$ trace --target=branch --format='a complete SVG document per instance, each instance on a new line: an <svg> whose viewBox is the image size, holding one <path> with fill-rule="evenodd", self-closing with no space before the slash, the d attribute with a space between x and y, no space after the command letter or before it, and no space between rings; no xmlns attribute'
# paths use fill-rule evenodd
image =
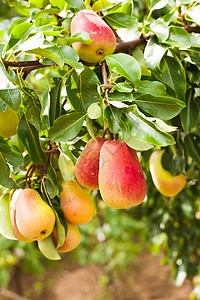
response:
<svg viewBox="0 0 200 300"><path fill-rule="evenodd" d="M25 298L13 292L8 290L1 287L0 288L0 295L1 295L6 298L8 299L17 300L27 300L27 298Z"/></svg>
<svg viewBox="0 0 200 300"><path fill-rule="evenodd" d="M128 53L132 50L137 46L141 44L142 44L146 43L149 39L153 37L155 35L151 35L145 36L141 35L140 37L134 40L133 40L126 42L121 42L117 43L117 45L114 53Z"/></svg>
<svg viewBox="0 0 200 300"><path fill-rule="evenodd" d="M13 69L17 74L18 70L20 72L22 72L23 79L25 80L27 76L31 71L41 68L49 67L51 65L45 65L41 64L38 60L32 61L7 61L2 58L1 58L4 65L7 71L9 68L10 67L15 68L17 69Z"/></svg>
<svg viewBox="0 0 200 300"><path fill-rule="evenodd" d="M191 25L187 25L188 24L184 25L183 29L184 28L188 33L200 33L200 26Z"/></svg>

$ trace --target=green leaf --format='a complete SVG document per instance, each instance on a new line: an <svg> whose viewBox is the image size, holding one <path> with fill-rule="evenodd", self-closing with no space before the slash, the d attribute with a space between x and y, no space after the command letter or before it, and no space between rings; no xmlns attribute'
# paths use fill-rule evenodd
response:
<svg viewBox="0 0 200 300"><path fill-rule="evenodd" d="M89 34L86 32L79 32L73 35L73 36L68 38L67 40L67 44L70 45L73 43L77 42L81 42L88 45L92 43L93 40L91 39L90 38Z"/></svg>
<svg viewBox="0 0 200 300"><path fill-rule="evenodd" d="M117 83L115 87L116 87L117 91L125 93L131 93L133 89L127 82L120 82L122 83Z"/></svg>
<svg viewBox="0 0 200 300"><path fill-rule="evenodd" d="M10 49L20 41L18 40L25 39L26 39L29 34L29 30L33 25L33 23L25 22L23 22L14 27L12 31L11 30L11 35L9 40L5 47L5 50L8 51Z"/></svg>
<svg viewBox="0 0 200 300"><path fill-rule="evenodd" d="M155 36L149 40L145 48L144 53L144 57L147 64L152 70L157 71L160 69L160 62L168 48L166 45L160 45L158 42L157 38Z"/></svg>
<svg viewBox="0 0 200 300"><path fill-rule="evenodd" d="M49 0L30 0L30 4L39 8L43 8L47 6L49 4Z"/></svg>
<svg viewBox="0 0 200 300"><path fill-rule="evenodd" d="M0 185L7 188L12 189L13 189L17 187L15 182L10 178L10 170L1 152L0 153Z"/></svg>
<svg viewBox="0 0 200 300"><path fill-rule="evenodd" d="M44 45L45 37L44 39L44 34L42 32L38 32L38 33L31 37L27 40L21 44L17 47L16 46L15 51L26 51L38 48L43 46Z"/></svg>
<svg viewBox="0 0 200 300"><path fill-rule="evenodd" d="M156 125L151 121L143 114L139 111L136 105L132 105L134 106L131 106L131 110L127 115L126 113L125 122L128 126L131 134L135 139L143 141L153 145L160 146L165 146L174 144L175 142L172 136L158 129Z"/></svg>
<svg viewBox="0 0 200 300"><path fill-rule="evenodd" d="M61 247L64 243L67 231L66 233L66 231L60 220L58 215L56 211L54 211L56 215L56 226L58 237L57 248Z"/></svg>
<svg viewBox="0 0 200 300"><path fill-rule="evenodd" d="M96 140L95 129L93 125L93 123L92 119L90 119L87 115L86 120L86 127L90 136L94 139Z"/></svg>
<svg viewBox="0 0 200 300"><path fill-rule="evenodd" d="M167 5L168 4L168 0L151 0L151 10L154 11L152 10L157 10L161 9Z"/></svg>
<svg viewBox="0 0 200 300"><path fill-rule="evenodd" d="M199 19L200 13L200 5L197 5L192 8L189 8L191 9L185 11L185 14L189 16L196 24L200 25L200 17Z"/></svg>
<svg viewBox="0 0 200 300"><path fill-rule="evenodd" d="M99 119L97 118L101 117L102 113L101 108L97 103L93 103L88 107L87 114L88 112L88 117L91 119Z"/></svg>
<svg viewBox="0 0 200 300"><path fill-rule="evenodd" d="M43 26L32 28L31 30L31 34L34 33L43 33L44 36L58 36L63 30L63 28L59 26L51 25L48 24Z"/></svg>
<svg viewBox="0 0 200 300"><path fill-rule="evenodd" d="M63 80L60 78L54 78L53 81L53 87L51 88L50 95L49 113L49 118L50 126L52 126L55 119L59 117L61 114L61 89Z"/></svg>
<svg viewBox="0 0 200 300"><path fill-rule="evenodd" d="M78 62L79 61L79 57L78 56L72 47L66 46L61 46L60 49L62 52L64 62L68 64L73 67L76 71L78 75L84 70L84 67L82 63Z"/></svg>
<svg viewBox="0 0 200 300"><path fill-rule="evenodd" d="M197 124L199 117L199 107L196 101L194 96L195 92L193 89L189 89L187 92L186 97L186 106L182 111L180 117L181 115L181 123L183 127L186 132L191 131L191 129L195 127Z"/></svg>
<svg viewBox="0 0 200 300"><path fill-rule="evenodd" d="M60 117L55 120L53 125L50 129L49 132L49 137L55 142L66 142L67 140L71 140L77 136L81 129L86 116L86 114L73 112L67 114Z"/></svg>
<svg viewBox="0 0 200 300"><path fill-rule="evenodd" d="M135 101L139 107L143 109L146 112L153 116L164 120L168 120L173 118L180 113L183 107L185 107L185 103L175 98L164 96L159 96L157 97L149 94L141 95L136 93L132 95L135 97Z"/></svg>
<svg viewBox="0 0 200 300"><path fill-rule="evenodd" d="M41 123L41 115L40 117L41 109L41 103L39 97L35 91L31 89L24 87L22 91L22 101L24 106L25 112L26 117L29 122L36 127L37 130L40 131Z"/></svg>
<svg viewBox="0 0 200 300"><path fill-rule="evenodd" d="M30 156L33 163L37 164L41 164L45 162L47 158L41 147L39 139L39 134L35 127L32 124L31 125L24 114L19 123L17 131L19 137L26 148Z"/></svg>
<svg viewBox="0 0 200 300"><path fill-rule="evenodd" d="M16 240L16 239L13 232L11 221L10 210L10 206L9 193L7 193L0 197L0 234L4 236L5 238L10 239Z"/></svg>
<svg viewBox="0 0 200 300"><path fill-rule="evenodd" d="M169 34L169 30L167 25L163 20L159 19L155 21L156 22L151 23L150 27L153 32L155 33L158 38L159 41L162 42L163 42L168 38Z"/></svg>
<svg viewBox="0 0 200 300"><path fill-rule="evenodd" d="M134 137L133 136L129 130L127 128L127 130L124 135L124 139L123 140L128 146L137 151L146 151L154 147L154 146L146 142L138 140Z"/></svg>
<svg viewBox="0 0 200 300"><path fill-rule="evenodd" d="M75 167L73 162L67 155L62 152L61 152L59 156L58 163L58 164L62 177L65 181L71 180L71 179L75 178Z"/></svg>
<svg viewBox="0 0 200 300"><path fill-rule="evenodd" d="M193 134L187 134L184 140L184 144L187 152L190 157L195 161L199 168L200 166L200 139L197 135Z"/></svg>
<svg viewBox="0 0 200 300"><path fill-rule="evenodd" d="M121 13L112 13L108 14L104 17L105 19L111 26L121 28L129 28L133 27L136 22L137 19L134 17L124 13L120 12Z"/></svg>
<svg viewBox="0 0 200 300"><path fill-rule="evenodd" d="M155 96L165 96L166 94L166 86L162 83L158 81L153 81L143 80L143 82L142 80L137 88L137 91L140 93L145 94L149 94Z"/></svg>
<svg viewBox="0 0 200 300"><path fill-rule="evenodd" d="M60 12L60 10L55 8L50 8L48 9L44 9L37 12L35 16L35 20L40 17L44 16L45 15L52 15L59 14Z"/></svg>
<svg viewBox="0 0 200 300"><path fill-rule="evenodd" d="M111 105L108 105L104 112L104 116L105 118L108 122L108 126L111 132L116 133L118 133L119 132L121 128L120 126L121 122L122 110L115 107Z"/></svg>
<svg viewBox="0 0 200 300"><path fill-rule="evenodd" d="M135 59L129 55L121 53L117 54L108 55L106 58L106 62L109 67L110 67L111 71L116 72L129 80L136 86L138 86L141 76L141 68L139 64L136 59Z"/></svg>
<svg viewBox="0 0 200 300"><path fill-rule="evenodd" d="M67 94L71 103L76 111L79 112L86 112L88 108L92 103L99 102L99 96L97 91L97 87L100 83L98 78L96 74L90 68L86 67L84 69L78 77L77 73L73 70L67 80L66 84Z"/></svg>
<svg viewBox="0 0 200 300"><path fill-rule="evenodd" d="M176 59L175 58L166 56L163 60L164 62L164 64L162 70L162 74L160 77L161 80L165 83L169 85L175 92L177 98L182 100L185 101L186 85L186 78L185 71L183 67L180 62Z"/></svg>
<svg viewBox="0 0 200 300"><path fill-rule="evenodd" d="M43 240L39 240L38 243L39 250L40 250L43 255L47 258L51 260L60 260L61 258L57 251L56 250L52 239L51 236L49 236Z"/></svg>
<svg viewBox="0 0 200 300"><path fill-rule="evenodd" d="M72 8L75 8L82 9L84 5L83 6L83 1L81 0L65 0L65 2L69 4Z"/></svg>
<svg viewBox="0 0 200 300"><path fill-rule="evenodd" d="M125 101L132 102L133 98L133 96L131 92L127 93L128 92L119 92L118 90L116 91L115 91L109 94L108 97L109 102L112 101L121 101L121 102Z"/></svg>
<svg viewBox="0 0 200 300"><path fill-rule="evenodd" d="M95 2L92 7L92 10L96 12L97 11L109 8L113 6L113 4L117 1L115 0L111 1L107 0L99 0Z"/></svg>
<svg viewBox="0 0 200 300"><path fill-rule="evenodd" d="M21 103L21 94L20 90L16 88L17 89L4 89L0 90L0 99L2 99L7 106L13 110L17 112L18 112L19 107Z"/></svg>
<svg viewBox="0 0 200 300"><path fill-rule="evenodd" d="M180 27L176 26L173 26L169 27L169 36L167 40L164 42L175 47L182 48L189 48L191 46L191 42L189 33L184 29Z"/></svg>
<svg viewBox="0 0 200 300"><path fill-rule="evenodd" d="M16 168L23 164L24 158L23 160L23 156L20 150L12 141L2 137L0 137L0 152L6 161L15 168Z"/></svg>

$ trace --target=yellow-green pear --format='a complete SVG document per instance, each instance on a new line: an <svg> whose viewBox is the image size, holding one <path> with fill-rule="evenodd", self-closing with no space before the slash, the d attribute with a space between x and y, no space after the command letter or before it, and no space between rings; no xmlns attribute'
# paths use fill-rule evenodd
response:
<svg viewBox="0 0 200 300"><path fill-rule="evenodd" d="M0 111L0 136L7 138L8 138L16 134L17 130L17 128L19 121L17 113L9 108L6 108L6 110L4 112Z"/></svg>
<svg viewBox="0 0 200 300"><path fill-rule="evenodd" d="M93 202L92 200L75 180L71 180L67 181L63 181L62 184L62 188L63 188L60 194L60 205L65 217L66 221L72 224L76 225L80 225L86 223L90 221L94 215L95 211L95 207Z"/></svg>
<svg viewBox="0 0 200 300"><path fill-rule="evenodd" d="M81 239L81 235L79 230L77 226L69 223L67 225L67 234L65 238L65 240L62 246L56 249L59 252L69 252L76 248L80 243ZM58 235L56 226L55 225L52 235L52 237L55 247L57 247L58 239Z"/></svg>
<svg viewBox="0 0 200 300"><path fill-rule="evenodd" d="M32 242L32 240L28 239L24 236L22 235L17 226L16 221L16 206L19 195L21 193L22 189L19 189L15 190L12 196L10 203L10 209L11 223L14 235L17 240L24 242Z"/></svg>
<svg viewBox="0 0 200 300"><path fill-rule="evenodd" d="M154 184L159 192L163 195L167 197L172 197L178 194L184 187L186 183L186 177L182 174L176 175L178 176L173 176L170 172L163 168L162 163L162 157L164 153L164 150L159 150L152 153L150 159L150 171Z"/></svg>
<svg viewBox="0 0 200 300"><path fill-rule="evenodd" d="M55 215L52 209L41 197L39 193L35 190L30 188L25 188L19 195L16 205L16 223L18 228L22 235L29 239L34 240L41 240L49 236L52 232L54 227L55 221Z"/></svg>

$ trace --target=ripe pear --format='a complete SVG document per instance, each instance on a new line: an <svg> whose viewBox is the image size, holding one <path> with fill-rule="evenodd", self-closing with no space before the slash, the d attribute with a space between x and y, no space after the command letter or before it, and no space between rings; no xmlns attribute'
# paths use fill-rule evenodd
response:
<svg viewBox="0 0 200 300"><path fill-rule="evenodd" d="M102 198L107 205L112 208L119 209L127 208L133 206L140 204L144 199L146 195L147 189L145 180L141 166L135 150L131 149L126 143L118 140L107 140L103 145L100 152L100 158L99 181L100 191Z"/></svg>
<svg viewBox="0 0 200 300"><path fill-rule="evenodd" d="M80 243L81 239L81 235L79 230L77 226L69 223L67 225L67 234L65 238L65 240L62 246L56 249L59 252L69 252L76 248ZM57 247L58 239L58 235L56 225L52 233L52 237L55 247Z"/></svg>
<svg viewBox="0 0 200 300"><path fill-rule="evenodd" d="M154 184L159 192L163 195L167 197L172 197L178 194L184 187L186 183L186 177L182 174L176 175L178 176L173 176L170 172L163 168L162 163L162 157L164 153L164 149L160 151L156 151L151 154L150 161L150 171Z"/></svg>
<svg viewBox="0 0 200 300"><path fill-rule="evenodd" d="M116 47L116 39L114 34L110 27L94 12L90 10L80 10L75 16L72 20L71 25L71 34L72 36L77 33L82 32L87 32L93 41L91 44L87 45L80 42L73 43L72 45L74 49L82 60L88 62L93 63L97 63L102 60L106 56L113 53Z"/></svg>
<svg viewBox="0 0 200 300"><path fill-rule="evenodd" d="M60 205L65 217L66 221L72 224L76 225L80 225L89 222L93 217L95 212L95 208L94 204L92 200L75 180L70 180L68 181L63 181L62 184L62 188L63 188L60 194Z"/></svg>
<svg viewBox="0 0 200 300"><path fill-rule="evenodd" d="M29 239L34 240L41 240L45 238L50 235L53 230L55 222L55 215L53 211L49 205L42 199L39 193L35 190L30 188L25 188L19 195L16 205L16 223L18 228L22 235Z"/></svg>
<svg viewBox="0 0 200 300"><path fill-rule="evenodd" d="M24 236L22 235L17 226L16 221L16 206L19 195L21 193L22 189L18 189L17 191L16 189L12 196L10 203L10 209L11 223L14 235L17 240L24 242L32 242L32 240L28 239Z"/></svg>
<svg viewBox="0 0 200 300"><path fill-rule="evenodd" d="M0 111L0 136L7 138L8 138L16 134L17 130L17 128L19 121L17 113L9 108L6 108L6 110L4 112Z"/></svg>
<svg viewBox="0 0 200 300"><path fill-rule="evenodd" d="M88 142L78 159L75 165L75 172L76 178L80 185L81 185L86 188L93 190L98 190L99 188L98 179L99 167L99 163L100 151L103 144L106 140L106 139L101 138L97 137L96 140L92 139Z"/></svg>

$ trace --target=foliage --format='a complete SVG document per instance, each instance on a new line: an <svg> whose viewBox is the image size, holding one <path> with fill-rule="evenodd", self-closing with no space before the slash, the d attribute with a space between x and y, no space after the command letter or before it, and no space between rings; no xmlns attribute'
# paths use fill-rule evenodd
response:
<svg viewBox="0 0 200 300"><path fill-rule="evenodd" d="M125 235L131 240L131 228L127 225L129 221L133 229L142 220L146 225L148 239L154 251L159 251L161 247L165 249L164 263L172 263L175 282L180 285L186 277L191 278L199 272L199 254L200 184L199 178L200 156L199 111L200 83L200 36L199 17L200 1L162 0L133 1L129 0L118 1L46 0L41 1L35 0L25 1L7 0L4 6L13 8L7 11L6 17L11 18L15 7L17 17L12 22L8 20L10 27L4 31L1 26L6 20L1 21L0 50L1 54L0 69L1 78L0 87L0 110L4 111L5 105L16 111L20 119L16 135L10 139L0 137L0 181L2 196L17 187L24 188L27 177L27 167L31 162L33 171L40 169L40 175L35 177L32 171L28 174L29 185L38 190L46 200L50 199L52 205L58 213L60 184L62 177L58 167L58 153L64 153L75 163L89 137L101 136L108 127L111 136L116 135L134 149L140 152L140 160L145 174L148 187L148 196L141 206L123 211L113 211L108 209L108 216L103 213L106 222L98 228L94 221L94 231L103 230L104 226L115 221L115 215L121 215L120 222L114 225L121 228ZM70 37L70 23L74 14L84 8L91 9L98 13L117 33L118 41L115 53L106 57L105 61L95 65L86 64L81 61L71 46L74 42L81 41L87 45L91 42L88 36L84 33L79 36ZM188 182L183 191L173 199L166 199L156 191L151 179L149 169L149 156L155 147L165 147L166 151L163 161L164 167L175 175L182 173L187 176ZM108 258L112 257L113 251L119 252L126 241L119 242L116 250L110 239L105 250ZM98 261L98 255L102 250L101 244L95 247L90 258L94 261ZM108 263L108 269L117 265L112 258ZM120 236L115 236L115 231L105 234L118 240ZM83 243L89 243L90 237L85 233ZM135 220L130 221L138 210Z"/></svg>

